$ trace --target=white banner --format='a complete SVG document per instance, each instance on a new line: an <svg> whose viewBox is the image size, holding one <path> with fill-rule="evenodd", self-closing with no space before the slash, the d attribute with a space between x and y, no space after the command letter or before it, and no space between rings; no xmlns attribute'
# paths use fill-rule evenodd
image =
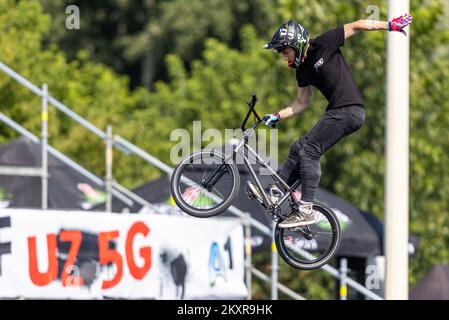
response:
<svg viewBox="0 0 449 320"><path fill-rule="evenodd" d="M1 209L0 214L0 297L50 298L65 299L86 299L108 297L116 298L195 299L243 299L247 293L244 281L244 261L243 228L238 219L207 219L149 214L116 214L75 211L49 211L18 209Z"/></svg>

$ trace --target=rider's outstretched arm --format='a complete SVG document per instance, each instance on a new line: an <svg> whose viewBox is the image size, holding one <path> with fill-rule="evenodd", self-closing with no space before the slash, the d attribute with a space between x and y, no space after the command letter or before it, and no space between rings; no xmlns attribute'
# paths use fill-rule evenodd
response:
<svg viewBox="0 0 449 320"><path fill-rule="evenodd" d="M344 25L345 39L346 39L360 32L361 31L384 30L388 30L388 22L386 21L364 20L360 20L350 23Z"/></svg>
<svg viewBox="0 0 449 320"><path fill-rule="evenodd" d="M362 31L384 30L393 31L397 31L402 33L406 36L406 31L402 30L412 22L413 18L410 14L405 14L401 16L390 21L386 21L366 20L363 19L350 23L344 25L345 39L346 39Z"/></svg>

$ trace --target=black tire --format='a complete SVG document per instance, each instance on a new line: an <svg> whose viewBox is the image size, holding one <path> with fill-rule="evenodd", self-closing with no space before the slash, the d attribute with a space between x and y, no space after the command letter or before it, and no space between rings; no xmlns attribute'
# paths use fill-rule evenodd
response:
<svg viewBox="0 0 449 320"><path fill-rule="evenodd" d="M240 178L238 168L233 162L229 161L225 164L227 171L232 179L232 189L230 193L224 197L218 205L210 208L202 209L192 206L184 200L180 190L181 183L181 176L183 176L186 168L190 161L194 161L198 158L202 158L202 155L211 155L223 163L225 159L223 155L215 151L206 150L202 150L192 154L187 157L175 168L171 178L170 189L175 202L181 210L194 217L205 218L217 215L225 211L230 206L231 206L235 198L238 194L240 186Z"/></svg>
<svg viewBox="0 0 449 320"><path fill-rule="evenodd" d="M324 249L320 255L314 259L303 257L299 258L300 254L296 252L294 256L292 251L296 250L290 247L293 247L285 242L288 241L289 237L288 233L293 234L301 234L305 227L291 228L279 228L279 223L282 221L278 221L275 230L275 241L277 250L279 254L290 266L303 270L313 270L321 267L330 261L334 256L340 246L341 236L341 231L339 222L337 217L333 211L322 204L318 203L314 203L313 209L317 212L316 215L321 215L327 219L329 226L325 225L331 231L326 233L331 233L329 245L325 245L326 248L320 248L317 240L318 236L312 239L304 239L304 244L307 241L315 241L317 247L311 246L310 250L318 249L314 252L319 254L320 249ZM309 230L313 232L320 229L324 226L318 223L309 226ZM313 254L306 249L301 249L307 252ZM319 234L318 230L315 234Z"/></svg>

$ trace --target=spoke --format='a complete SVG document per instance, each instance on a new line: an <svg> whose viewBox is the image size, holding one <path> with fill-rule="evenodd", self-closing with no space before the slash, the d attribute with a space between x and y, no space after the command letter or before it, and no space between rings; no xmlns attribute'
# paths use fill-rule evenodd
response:
<svg viewBox="0 0 449 320"><path fill-rule="evenodd" d="M217 201L214 199L212 198L216 197L217 197L217 196L213 194L214 193L208 191L208 196L211 201L216 204L220 204L221 202L222 201Z"/></svg>
<svg viewBox="0 0 449 320"><path fill-rule="evenodd" d="M313 233L318 234L324 234L333 235L333 233L331 232L320 232L318 231Z"/></svg>
<svg viewBox="0 0 449 320"><path fill-rule="evenodd" d="M201 208L204 208L204 206L201 206L202 203L204 203L204 199L203 195L205 190L203 189L201 192L200 196L199 200L200 198L200 203Z"/></svg>
<svg viewBox="0 0 449 320"><path fill-rule="evenodd" d="M221 200L225 199L225 197L214 187L212 188L220 195L222 199Z"/></svg>
<svg viewBox="0 0 449 320"><path fill-rule="evenodd" d="M310 255L313 250L313 252L317 252L318 246L316 250L315 251L312 241L304 239L305 238L297 238L292 240L290 245L286 245L286 249L288 247L291 252L290 254L295 260L300 261L303 263L312 263L319 260L322 256L320 254L317 258L314 254L312 259L309 259L309 257L304 257L297 251L307 251ZM285 239L285 234L284 236L284 244L286 244L287 239ZM310 251L307 250L307 248L310 248Z"/></svg>
<svg viewBox="0 0 449 320"><path fill-rule="evenodd" d="M192 165L195 175L199 180L199 177L196 169L195 166Z"/></svg>
<svg viewBox="0 0 449 320"><path fill-rule="evenodd" d="M301 239L298 243L298 245L301 249L305 249L304 240L305 239Z"/></svg>
<svg viewBox="0 0 449 320"><path fill-rule="evenodd" d="M206 174L208 170L208 167L206 166L203 174L201 179L203 180L205 176L208 176Z"/></svg>
<svg viewBox="0 0 449 320"><path fill-rule="evenodd" d="M301 239L292 249L298 248L306 251L309 252L307 249L309 247L311 252L313 249L312 242L304 239ZM309 258L302 257L299 253L296 254L300 256L300 259L306 259L306 261L311 261L307 259Z"/></svg>
<svg viewBox="0 0 449 320"><path fill-rule="evenodd" d="M198 196L201 192L199 188L195 187L196 188L194 192L196 193L191 197L191 203L193 207L196 200L196 194L198 194Z"/></svg>
<svg viewBox="0 0 449 320"><path fill-rule="evenodd" d="M323 221L323 220L327 220L326 221L328 220L324 217L321 217L321 219L317 219L315 216L316 221L319 223Z"/></svg>
<svg viewBox="0 0 449 320"><path fill-rule="evenodd" d="M209 164L208 166L205 162L205 168L204 172L202 176L202 180L203 179L208 176L207 175L206 173L209 171ZM213 169L212 172L216 169L214 169L213 157L212 159L211 168Z"/></svg>
<svg viewBox="0 0 449 320"><path fill-rule="evenodd" d="M211 202L212 203L214 203L213 197L211 197L211 193L208 191L206 191L206 193L205 200L204 198L207 207L209 210L212 206Z"/></svg>
<svg viewBox="0 0 449 320"><path fill-rule="evenodd" d="M192 201L192 205L199 209L201 209L201 204L200 199L202 191L198 191L198 196Z"/></svg>
<svg viewBox="0 0 449 320"><path fill-rule="evenodd" d="M184 198L186 197L183 197L184 201L188 200L188 204L191 205L192 204L192 200L190 199L191 200Z"/></svg>
<svg viewBox="0 0 449 320"><path fill-rule="evenodd" d="M304 240L305 244L306 245L303 247L307 247L311 249L313 248L312 245L312 241L308 240Z"/></svg>

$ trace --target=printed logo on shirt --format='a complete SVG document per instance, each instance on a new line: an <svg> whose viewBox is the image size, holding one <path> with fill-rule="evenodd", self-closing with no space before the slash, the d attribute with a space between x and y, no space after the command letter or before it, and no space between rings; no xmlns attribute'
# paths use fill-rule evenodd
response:
<svg viewBox="0 0 449 320"><path fill-rule="evenodd" d="M321 58L314 64L315 71L318 72L318 68L324 64L324 60L325 59Z"/></svg>

